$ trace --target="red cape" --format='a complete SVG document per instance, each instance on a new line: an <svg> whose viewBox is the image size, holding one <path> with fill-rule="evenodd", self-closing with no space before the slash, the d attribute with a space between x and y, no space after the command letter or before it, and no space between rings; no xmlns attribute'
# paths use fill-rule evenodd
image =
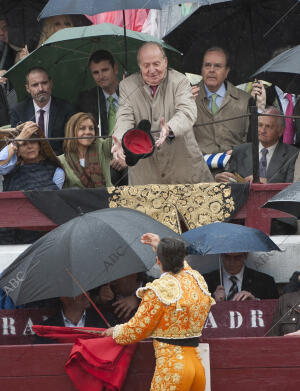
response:
<svg viewBox="0 0 300 391"><path fill-rule="evenodd" d="M97 335L84 333L85 330L93 330L100 331L105 329L100 329L88 327L84 328L54 327L56 326L40 326L34 325L33 329L39 336L50 338L54 338L60 342L75 342L68 360L64 368L78 391L120 391L126 377L130 362L136 347L136 344L125 346L119 345L110 337L98 337Z"/></svg>

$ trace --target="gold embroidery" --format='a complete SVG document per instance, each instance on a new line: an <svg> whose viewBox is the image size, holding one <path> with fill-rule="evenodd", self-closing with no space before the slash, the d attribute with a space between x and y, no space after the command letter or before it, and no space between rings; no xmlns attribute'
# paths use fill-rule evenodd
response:
<svg viewBox="0 0 300 391"><path fill-rule="evenodd" d="M216 304L215 300L212 298L211 294L208 290L208 287L206 282L204 278L199 272L195 270L189 269L190 270L185 270L185 272L193 276L196 280L198 284L198 285L203 292L205 294L209 296L210 296L211 304L212 305Z"/></svg>
<svg viewBox="0 0 300 391"><path fill-rule="evenodd" d="M180 298L182 294L180 284L176 278L169 274L163 274L159 279L155 280L151 283L147 283L146 286L137 290L137 297L142 298L145 291L149 289L153 290L158 297L160 301L167 305L177 302Z"/></svg>
<svg viewBox="0 0 300 391"><path fill-rule="evenodd" d="M198 273L194 271L185 263L185 268L175 276L168 274L163 275L161 278L146 286L143 290L139 289L139 292L143 292L142 301L135 316L128 322L120 326L114 334L117 343L126 344L141 340L150 336L164 338L187 338L200 336L213 300L206 290L201 288L199 283L201 275L196 280L192 273ZM169 287L169 283L178 291L172 295L169 289L162 290L164 284ZM178 303L180 309L178 311ZM179 286L181 287L179 292Z"/></svg>
<svg viewBox="0 0 300 391"><path fill-rule="evenodd" d="M184 366L183 359L183 351L182 347L154 341L155 354L156 358L156 366L154 376L151 385L150 391L160 391L177 390L181 380L182 380Z"/></svg>
<svg viewBox="0 0 300 391"><path fill-rule="evenodd" d="M116 188L112 187L107 189L110 196L109 207L125 207L141 211L164 224L178 233L181 233L181 229L179 215L183 219L188 229L192 229L207 224L217 221L223 221L230 216L232 211L234 211L234 201L231 195L231 187L227 184L222 184L210 183L208 184L166 185L125 186Z"/></svg>

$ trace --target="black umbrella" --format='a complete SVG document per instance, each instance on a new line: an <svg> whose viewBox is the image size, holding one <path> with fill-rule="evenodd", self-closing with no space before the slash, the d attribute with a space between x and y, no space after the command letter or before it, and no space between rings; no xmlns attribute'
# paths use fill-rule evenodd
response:
<svg viewBox="0 0 300 391"><path fill-rule="evenodd" d="M37 21L38 16L48 0L0 0L0 15L4 15L8 23L8 29L9 43L19 48L23 48L26 44L30 52L36 48L40 39L42 24ZM72 15L71 17L74 26L86 26L92 24L84 15Z"/></svg>
<svg viewBox="0 0 300 391"><path fill-rule="evenodd" d="M278 193L264 204L262 207L265 208L269 208L278 210L292 215L300 219L300 182L295 182Z"/></svg>
<svg viewBox="0 0 300 391"><path fill-rule="evenodd" d="M300 44L295 47L290 49L283 52L269 61L255 72L251 77L256 77L273 83L274 85L278 85L283 91L291 93L299 94L300 92Z"/></svg>
<svg viewBox="0 0 300 391"><path fill-rule="evenodd" d="M229 80L236 84L248 81L251 74L270 59L274 50L289 45L293 46L299 44L299 27L300 11L299 0L235 0L201 7L182 23L167 33L164 39L184 54L184 65L186 72L200 73L204 51L211 46L220 46L226 49L231 55Z"/></svg>
<svg viewBox="0 0 300 391"><path fill-rule="evenodd" d="M2 0L0 3L0 12L7 19L8 25L9 42L13 45L22 48L26 45L31 52L37 45L40 37L40 25L37 21L37 18L43 7L46 3L46 0Z"/></svg>
<svg viewBox="0 0 300 391"><path fill-rule="evenodd" d="M143 233L152 232L164 237L168 236L181 238L174 231L143 213L131 209L121 208L111 208L83 214L71 220L45 235L22 253L4 272L0 280L0 286L12 299L16 305L49 298L63 296L78 296L81 291L68 274L66 270L70 270L72 274L80 283L84 289L89 290L114 280L131 274L148 270L155 264L155 257L151 247L141 243L140 238Z"/></svg>

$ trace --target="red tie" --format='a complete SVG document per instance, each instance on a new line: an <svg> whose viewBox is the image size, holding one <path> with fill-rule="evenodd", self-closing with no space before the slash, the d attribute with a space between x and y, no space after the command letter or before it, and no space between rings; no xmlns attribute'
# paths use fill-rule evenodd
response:
<svg viewBox="0 0 300 391"><path fill-rule="evenodd" d="M45 134L45 126L44 115L45 111L42 109L40 109L39 111L40 117L39 115L38 126L40 127L44 134Z"/></svg>
<svg viewBox="0 0 300 391"><path fill-rule="evenodd" d="M152 91L152 97L154 97L158 86L150 86Z"/></svg>
<svg viewBox="0 0 300 391"><path fill-rule="evenodd" d="M294 130L293 119L291 118L285 118L285 124L286 122L285 130L283 136L283 142L289 144L294 144ZM294 110L292 98L291 94L288 94L288 92L285 96L288 100L289 102L286 110L285 115L290 116L294 115L293 114L293 110Z"/></svg>

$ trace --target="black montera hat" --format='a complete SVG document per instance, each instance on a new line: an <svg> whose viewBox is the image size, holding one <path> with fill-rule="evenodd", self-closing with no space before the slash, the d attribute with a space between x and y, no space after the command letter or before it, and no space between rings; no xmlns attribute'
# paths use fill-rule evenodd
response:
<svg viewBox="0 0 300 391"><path fill-rule="evenodd" d="M122 141L122 145L126 158L126 162L128 166L133 166L137 163L139 159L143 159L148 157L152 155L154 151L155 146L155 142L150 132L151 127L151 123L147 120L141 120L137 127L129 130L123 135Z"/></svg>

